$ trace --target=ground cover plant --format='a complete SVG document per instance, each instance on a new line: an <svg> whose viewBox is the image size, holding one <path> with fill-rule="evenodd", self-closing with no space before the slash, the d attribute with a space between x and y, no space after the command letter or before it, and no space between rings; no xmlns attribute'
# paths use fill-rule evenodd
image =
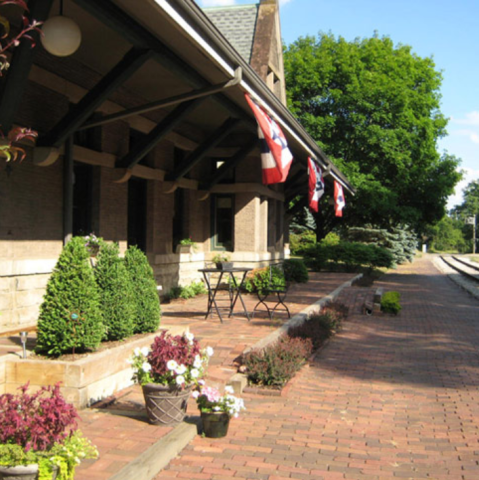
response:
<svg viewBox="0 0 479 480"><path fill-rule="evenodd" d="M400 293L396 291L390 291L383 294L381 298L381 311L387 313L398 314L402 308L400 304Z"/></svg>
<svg viewBox="0 0 479 480"><path fill-rule="evenodd" d="M178 286L174 287L169 291L168 296L171 299L178 299L176 298L188 299L193 298L198 295L207 293L206 289L203 282L199 281L197 282L193 282L189 285L185 286Z"/></svg>

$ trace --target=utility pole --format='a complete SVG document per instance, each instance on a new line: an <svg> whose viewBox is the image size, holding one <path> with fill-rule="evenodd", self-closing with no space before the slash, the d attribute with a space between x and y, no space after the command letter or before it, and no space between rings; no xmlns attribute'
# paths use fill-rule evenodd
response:
<svg viewBox="0 0 479 480"><path fill-rule="evenodd" d="M472 250L472 253L475 254L476 252L476 220L477 214L475 214L472 216L467 218L466 221L467 224L472 224L473 228Z"/></svg>

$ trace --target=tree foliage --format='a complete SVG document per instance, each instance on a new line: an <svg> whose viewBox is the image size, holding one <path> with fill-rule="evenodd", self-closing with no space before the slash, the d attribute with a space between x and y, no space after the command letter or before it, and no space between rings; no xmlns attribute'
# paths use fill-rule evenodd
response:
<svg viewBox="0 0 479 480"><path fill-rule="evenodd" d="M391 39L374 37L350 42L332 35L320 34L317 39L313 37L300 38L285 49L284 60L289 107L324 151L348 177L357 191L357 195L349 200L343 214L345 222L352 226L370 223L385 227L401 223L420 229L426 224L438 221L445 213L446 201L461 176L456 170L460 160L446 153L441 156L437 150L437 140L446 134L447 121L440 111L440 89L442 79L431 58L421 58L412 52L411 47L400 45L395 47ZM323 195L317 220L319 239L332 228L335 222L334 213Z"/></svg>
<svg viewBox="0 0 479 480"><path fill-rule="evenodd" d="M464 233L467 228L462 220L453 218L445 215L437 224L428 227L425 231L426 238L428 238L429 250L433 252L437 251L440 252L458 252L462 253L470 251L470 244L466 242Z"/></svg>

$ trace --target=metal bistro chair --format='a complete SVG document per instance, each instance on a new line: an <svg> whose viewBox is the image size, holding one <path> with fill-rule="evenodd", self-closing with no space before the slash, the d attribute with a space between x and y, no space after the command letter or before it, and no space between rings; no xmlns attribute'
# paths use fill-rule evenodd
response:
<svg viewBox="0 0 479 480"><path fill-rule="evenodd" d="M258 302L254 308L252 315L254 317L256 311L263 310L267 310L270 321L275 311L279 310L286 311L288 318L291 318L290 312L287 306L284 302L289 288L289 282L286 278L283 263L275 263L268 266L268 285L257 292ZM274 276L275 272L283 277L283 282L277 282ZM268 305L269 303L273 305Z"/></svg>

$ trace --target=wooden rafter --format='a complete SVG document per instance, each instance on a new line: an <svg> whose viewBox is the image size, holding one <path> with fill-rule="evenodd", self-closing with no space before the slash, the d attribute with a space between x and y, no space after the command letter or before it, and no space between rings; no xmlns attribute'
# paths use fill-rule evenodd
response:
<svg viewBox="0 0 479 480"><path fill-rule="evenodd" d="M53 146L57 147L61 146L64 142L109 96L141 67L152 55L151 51L144 49L132 48L114 68L109 72L72 108L70 112L53 127L51 131L44 136L40 138L38 144L44 146Z"/></svg>
<svg viewBox="0 0 479 480"><path fill-rule="evenodd" d="M237 119L229 118L201 144L176 168L172 174L167 176L167 180L175 182L182 178L196 165L213 149L230 133L232 132L239 122Z"/></svg>
<svg viewBox="0 0 479 480"><path fill-rule="evenodd" d="M174 128L195 108L205 99L203 98L199 98L179 105L169 114L148 134L139 142L121 159L117 163L116 167L130 169L135 165L149 152L157 145L160 140Z"/></svg>

